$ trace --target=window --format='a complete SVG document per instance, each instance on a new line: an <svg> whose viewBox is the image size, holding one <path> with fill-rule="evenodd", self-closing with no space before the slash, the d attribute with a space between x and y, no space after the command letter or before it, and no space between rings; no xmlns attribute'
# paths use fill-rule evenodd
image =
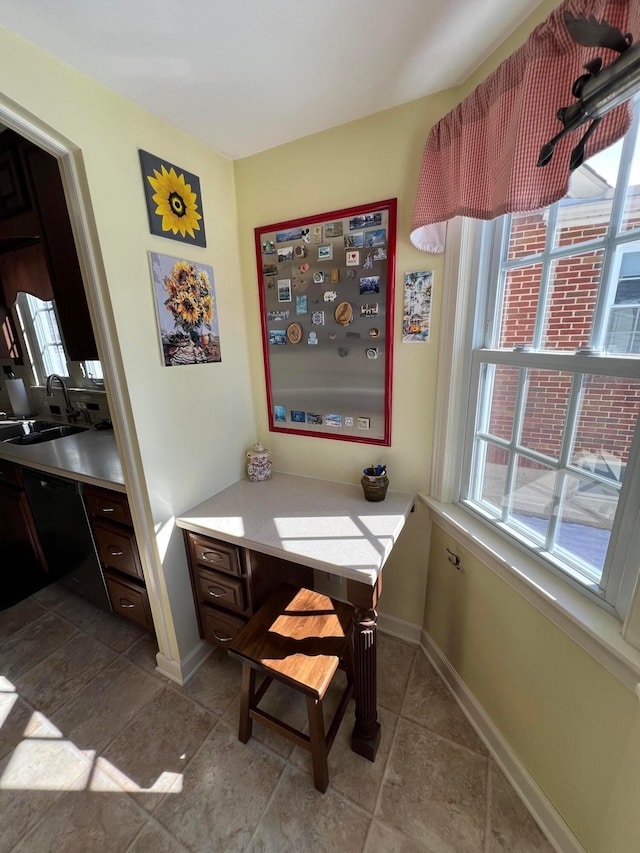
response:
<svg viewBox="0 0 640 853"><path fill-rule="evenodd" d="M640 502L640 438L637 421L640 410L640 151L637 123L623 140L590 160L572 185L581 193L539 211L512 215L484 224L469 365L469 400L460 502L599 602L624 617L638 569L638 558L628 560Z"/></svg>
<svg viewBox="0 0 640 853"><path fill-rule="evenodd" d="M47 301L25 292L19 292L16 301L16 312L36 384L44 385L48 375L56 374L69 379L75 385L96 386L102 389L104 385L102 367L100 361L84 361L79 365L68 362L58 323L53 301Z"/></svg>
<svg viewBox="0 0 640 853"><path fill-rule="evenodd" d="M104 381L101 361L93 360L82 362L82 372L86 383L100 387L104 387Z"/></svg>
<svg viewBox="0 0 640 853"><path fill-rule="evenodd" d="M640 354L640 250L633 251L634 247L625 247L620 250L619 269L616 277L617 281L613 303L610 309L608 326L605 347L609 352Z"/></svg>
<svg viewBox="0 0 640 853"><path fill-rule="evenodd" d="M69 375L66 356L62 342L53 302L42 300L28 293L20 292L17 297L16 306L19 320L37 383L44 385L47 375L56 374L65 377Z"/></svg>

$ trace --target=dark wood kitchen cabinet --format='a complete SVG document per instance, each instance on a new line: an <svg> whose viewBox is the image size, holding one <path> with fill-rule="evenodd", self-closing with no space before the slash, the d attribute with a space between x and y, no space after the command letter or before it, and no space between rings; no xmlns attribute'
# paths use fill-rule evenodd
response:
<svg viewBox="0 0 640 853"><path fill-rule="evenodd" d="M0 549L11 564L5 567L14 570L17 565L20 570L36 569L49 571L40 544L34 521L23 485L19 466L7 460L0 460Z"/></svg>
<svg viewBox="0 0 640 853"><path fill-rule="evenodd" d="M28 199L28 210L14 216L0 217L0 252L7 253L12 257L32 246L37 246L45 265L56 307L67 354L72 361L97 360L98 355L73 233L67 207L59 165L54 157L11 131L5 131L0 138L5 149L10 142L13 146L11 150L20 165ZM2 273L3 278L11 274L5 263Z"/></svg>
<svg viewBox="0 0 640 853"><path fill-rule="evenodd" d="M103 570L112 606L115 612L153 631L153 622L127 498L125 494L87 484L84 489L85 500L91 521L92 528L98 554Z"/></svg>
<svg viewBox="0 0 640 853"><path fill-rule="evenodd" d="M309 568L292 564L284 560L185 530L184 534L200 637L218 645L226 645L240 632L248 620L282 581L301 584L308 586L313 586L313 571Z"/></svg>

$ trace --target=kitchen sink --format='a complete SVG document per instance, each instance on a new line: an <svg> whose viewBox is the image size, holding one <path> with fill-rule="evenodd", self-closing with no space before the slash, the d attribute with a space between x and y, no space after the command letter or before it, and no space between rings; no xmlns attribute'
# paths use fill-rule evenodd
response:
<svg viewBox="0 0 640 853"><path fill-rule="evenodd" d="M42 432L42 431L58 427L68 426L59 422L35 419L34 420L22 421L26 432Z"/></svg>
<svg viewBox="0 0 640 853"><path fill-rule="evenodd" d="M89 427L65 424L57 424L52 422L40 421L35 421L31 422L35 427L32 432L4 439L4 443L9 443L23 445L30 445L42 443L86 431Z"/></svg>
<svg viewBox="0 0 640 853"><path fill-rule="evenodd" d="M23 424L19 421L0 421L0 440L5 440L12 437L24 435L25 431Z"/></svg>

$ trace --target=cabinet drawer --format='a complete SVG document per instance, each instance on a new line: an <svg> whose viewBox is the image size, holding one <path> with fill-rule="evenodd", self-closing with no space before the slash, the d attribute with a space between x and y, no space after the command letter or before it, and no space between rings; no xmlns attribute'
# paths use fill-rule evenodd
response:
<svg viewBox="0 0 640 853"><path fill-rule="evenodd" d="M97 518L101 517L109 521L132 526L132 521L126 494L111 491L88 485L84 490L86 502L90 514Z"/></svg>
<svg viewBox="0 0 640 853"><path fill-rule="evenodd" d="M245 609L245 601L243 585L242 581L219 573L200 569L197 575L198 592L200 601L242 613Z"/></svg>
<svg viewBox="0 0 640 853"><path fill-rule="evenodd" d="M114 612L149 629L153 628L151 614L146 590L134 584L107 572L105 578L111 602Z"/></svg>
<svg viewBox="0 0 640 853"><path fill-rule="evenodd" d="M98 553L101 561L105 568L112 568L144 581L144 579L134 534L126 529L116 527L96 520L93 527Z"/></svg>
<svg viewBox="0 0 640 853"><path fill-rule="evenodd" d="M189 532L188 537L190 549L195 562L209 568L239 576L241 571L238 548L234 545L194 534Z"/></svg>
<svg viewBox="0 0 640 853"><path fill-rule="evenodd" d="M204 639L223 645L229 643L243 628L245 624L245 620L229 613L203 604L200 608L200 612L203 634Z"/></svg>
<svg viewBox="0 0 640 853"><path fill-rule="evenodd" d="M22 486L22 482L20 474L19 466L7 460L0 460L0 482L20 487Z"/></svg>

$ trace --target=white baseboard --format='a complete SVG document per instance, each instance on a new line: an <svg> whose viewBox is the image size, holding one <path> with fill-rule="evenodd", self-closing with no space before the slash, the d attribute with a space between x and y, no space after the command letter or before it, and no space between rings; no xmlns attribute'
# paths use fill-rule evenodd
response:
<svg viewBox="0 0 640 853"><path fill-rule="evenodd" d="M183 687L186 682L210 655L216 649L213 644L201 640L183 660L177 661L165 657L162 653L158 652L156 656L157 665L155 669L163 675Z"/></svg>
<svg viewBox="0 0 640 853"><path fill-rule="evenodd" d="M381 632L389 635L415 646L419 646L421 642L421 628L419 625L379 612L377 624L378 628Z"/></svg>
<svg viewBox="0 0 640 853"><path fill-rule="evenodd" d="M459 676L426 631L422 628L420 645L422 650L449 689L463 712L489 752L509 781L550 842L559 853L585 853L584 849L546 796L529 773Z"/></svg>

